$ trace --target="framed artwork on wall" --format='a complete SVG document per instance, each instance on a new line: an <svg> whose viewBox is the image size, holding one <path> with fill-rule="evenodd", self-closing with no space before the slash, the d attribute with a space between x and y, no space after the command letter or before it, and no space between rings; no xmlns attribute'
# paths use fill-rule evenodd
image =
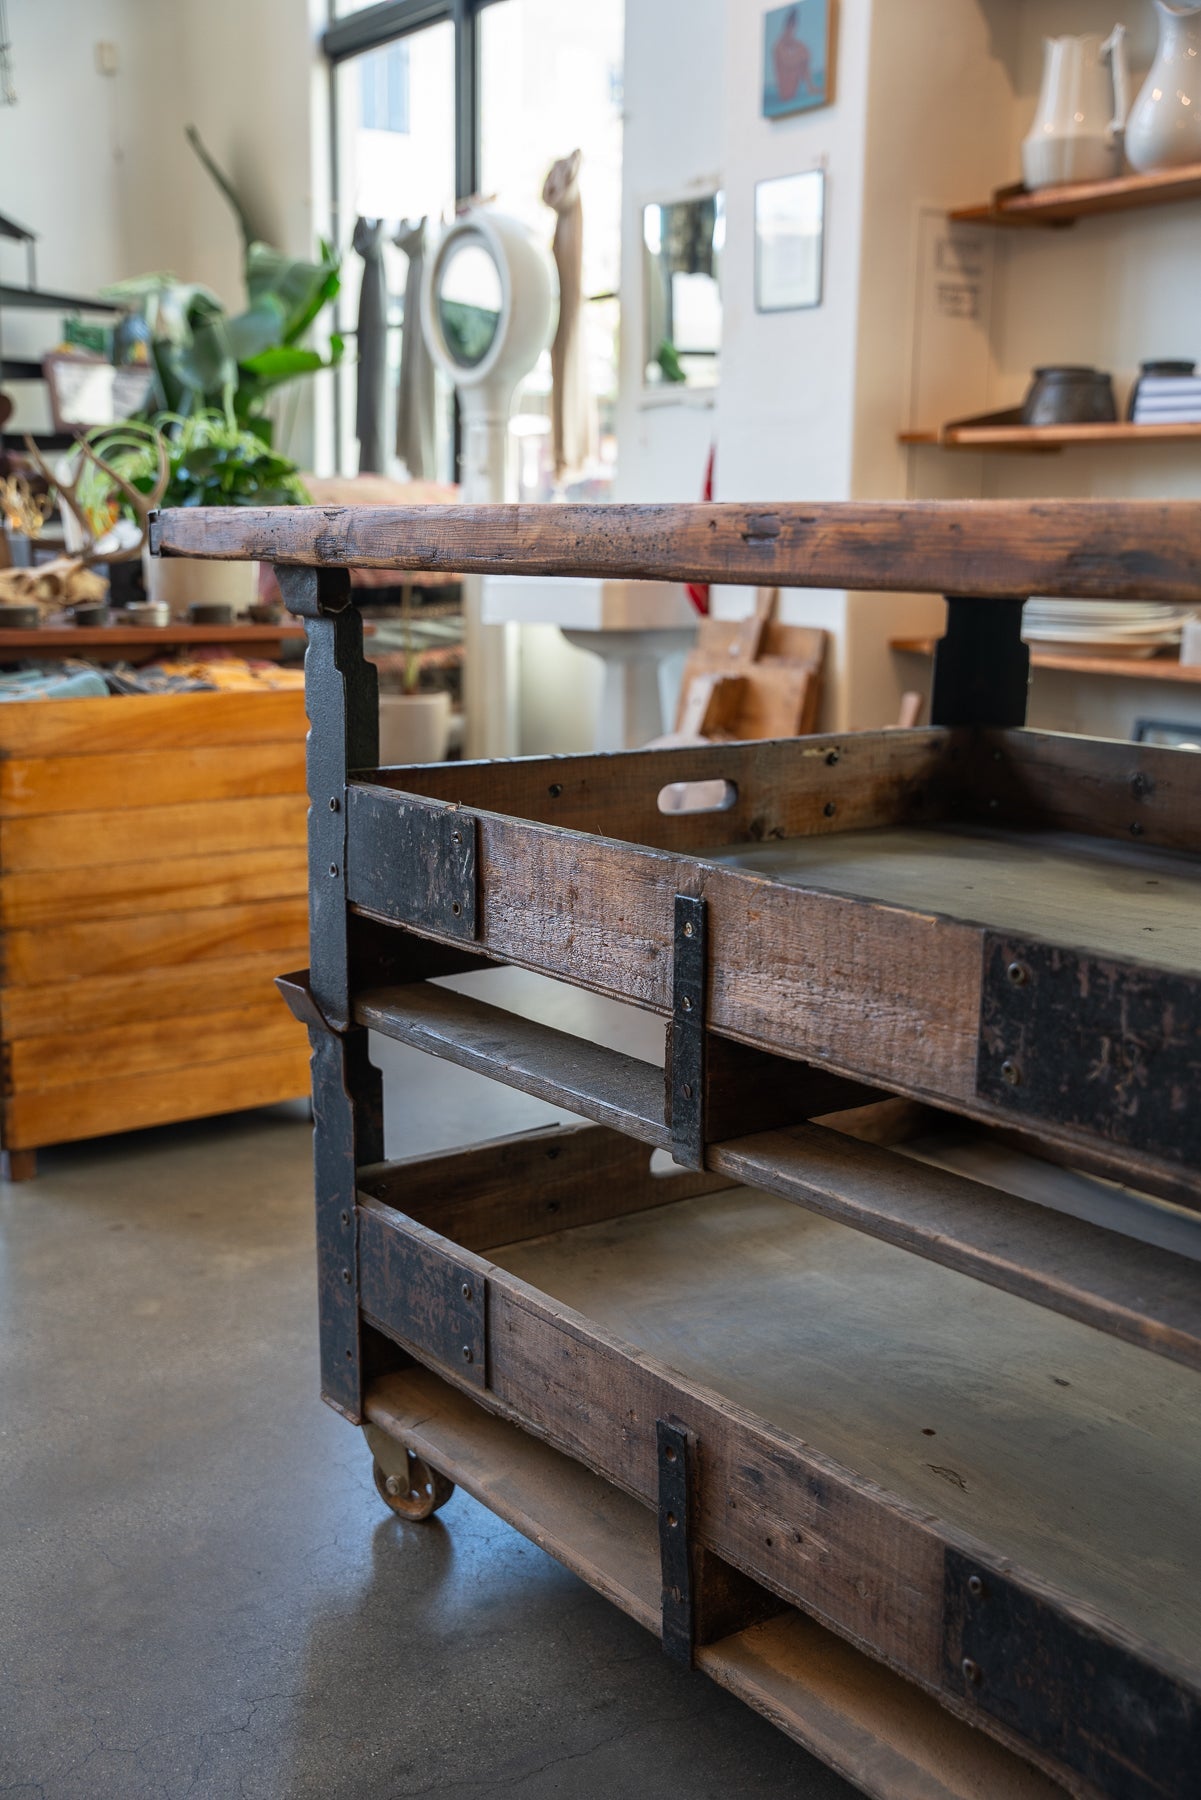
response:
<svg viewBox="0 0 1201 1800"><path fill-rule="evenodd" d="M832 96L831 76L832 14L835 0L796 0L767 11L764 21L763 115L768 118L784 117L827 104Z"/></svg>
<svg viewBox="0 0 1201 1800"><path fill-rule="evenodd" d="M755 309L763 314L819 307L822 297L825 189L825 171L819 168L758 182L755 191Z"/></svg>

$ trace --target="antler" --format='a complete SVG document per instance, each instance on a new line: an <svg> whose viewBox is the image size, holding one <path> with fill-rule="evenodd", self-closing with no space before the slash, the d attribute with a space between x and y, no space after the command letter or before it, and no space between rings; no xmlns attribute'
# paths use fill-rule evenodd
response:
<svg viewBox="0 0 1201 1800"><path fill-rule="evenodd" d="M94 451L81 435L76 442L83 457L103 472L119 490L134 512L139 522L139 536L134 545L103 554L97 552L97 540L86 510L80 502L78 492L84 466L82 459L71 479L65 479L54 474L44 460L30 437L26 435L25 446L33 466L48 484L55 489L60 500L77 520L83 534L85 547L78 560L85 567L101 561L111 564L133 559L140 555L148 536L150 515L161 502L169 479L170 467L166 447L161 436L156 437L157 471L153 488L149 494L144 494Z"/></svg>

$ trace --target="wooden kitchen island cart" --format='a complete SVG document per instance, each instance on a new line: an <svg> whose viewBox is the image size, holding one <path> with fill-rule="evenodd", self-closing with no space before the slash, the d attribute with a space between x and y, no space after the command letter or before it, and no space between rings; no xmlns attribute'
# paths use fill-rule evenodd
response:
<svg viewBox="0 0 1201 1800"><path fill-rule="evenodd" d="M381 1495L402 1517L428 1517L459 1483L660 1636L668 1653L711 1674L879 1800L1187 1799L1201 1786L1201 759L1180 751L1034 734L1023 728L1029 661L1020 630L1025 596L1201 599L1201 507L1190 503L941 503L883 505L325 509L162 513L151 536L158 554L268 558L308 631L310 971L280 981L312 1043L322 1386L329 1403L366 1429ZM949 597L928 729L489 764L379 769L374 686L345 569L358 565L935 592ZM551 1101L583 1122L407 1162L385 1160L372 1030ZM514 964L641 1008L664 1022L662 1067L516 1015L481 996L495 964Z"/></svg>

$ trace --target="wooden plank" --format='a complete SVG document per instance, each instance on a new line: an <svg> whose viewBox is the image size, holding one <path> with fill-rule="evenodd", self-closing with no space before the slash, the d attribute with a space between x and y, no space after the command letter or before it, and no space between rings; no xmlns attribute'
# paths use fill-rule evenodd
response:
<svg viewBox="0 0 1201 1800"><path fill-rule="evenodd" d="M306 1047L308 1038L280 1000L265 991L253 1005L239 1005L237 994L229 994L229 1009L208 1013L198 1011L164 1012L143 1022L101 1025L89 1031L49 1034L4 1045L5 1089L9 1095L40 1092L95 1080L100 1071L115 1084L129 1077L171 1069L184 1071L202 1065L259 1056L266 1060Z"/></svg>
<svg viewBox="0 0 1201 1800"><path fill-rule="evenodd" d="M91 627L41 627L25 630L0 629L0 661L5 654L24 657L52 650L73 652L88 651L92 661L146 660L130 656L131 651L142 650L157 658L180 646L190 646L194 655L199 648L226 649L268 656L285 642L295 642L303 637L303 628L290 621L272 625L199 626L184 624L150 628L113 626Z"/></svg>
<svg viewBox="0 0 1201 1800"><path fill-rule="evenodd" d="M670 1131L664 1120L664 1091L662 1069L448 989L419 985L363 991L354 1005L355 1022L430 1054L492 1077L648 1143L662 1147L670 1144Z"/></svg>
<svg viewBox="0 0 1201 1800"><path fill-rule="evenodd" d="M0 759L167 750L281 742L300 743L307 729L303 690L262 692L205 692L49 701L0 706ZM0 630L0 649L6 634Z"/></svg>
<svg viewBox="0 0 1201 1800"><path fill-rule="evenodd" d="M1149 846L1201 853L1201 757L1176 749L1022 730L982 734L979 744L969 753L971 787L994 820L1041 830L1076 832L1124 840L1135 853ZM1147 862L1148 877L1163 873ZM1140 867L1140 858L1132 853L1131 867Z"/></svg>
<svg viewBox="0 0 1201 1800"><path fill-rule="evenodd" d="M909 1161L893 1153L812 1124L713 1145L707 1161L714 1171L780 1196L906 1250L1189 1367L1201 1370L1201 1270L1193 1261L1056 1212L977 1181Z"/></svg>
<svg viewBox="0 0 1201 1800"><path fill-rule="evenodd" d="M369 784L528 820L666 850L701 852L710 846L942 819L962 786L962 764L968 750L967 735L929 728L917 731L881 731L822 737L577 756L542 757L376 771ZM660 811L659 795L674 784L725 781L735 791L721 811Z"/></svg>
<svg viewBox="0 0 1201 1800"><path fill-rule="evenodd" d="M164 510L152 528L152 543L160 554L337 566L386 567L470 573L560 574L678 581L945 593L981 597L1039 594L1078 597L1201 600L1201 510L1194 502L1102 500L949 501L671 506L590 505L226 508Z"/></svg>
<svg viewBox="0 0 1201 1800"><path fill-rule="evenodd" d="M105 1078L37 1093L15 1094L4 1106L3 1130L6 1143L13 1148L32 1148L266 1105L304 1096L309 1092L309 1053L303 1045L267 1056L239 1057L201 1066L174 1068L137 1076L121 1083Z"/></svg>
<svg viewBox="0 0 1201 1800"><path fill-rule="evenodd" d="M305 934L298 917L288 930L280 930L276 944L241 955L218 956L191 963L157 965L128 974L95 976L0 989L0 1035L6 1044L68 1032L135 1023L175 1013L220 1011L234 999L251 1005L276 994L273 980L282 968L302 966L307 955ZM41 973L55 973L49 965Z"/></svg>
<svg viewBox="0 0 1201 1800"><path fill-rule="evenodd" d="M924 1695L800 1615L790 1612L697 1650L699 1667L877 1800L1049 1800L1063 1792L1046 1777L944 1711ZM659 1628L659 1559L653 1516L648 1508L511 1423L484 1410L425 1369L414 1368L379 1380L368 1393L366 1411L372 1423L416 1453L657 1636Z"/></svg>
<svg viewBox="0 0 1201 1800"><path fill-rule="evenodd" d="M1139 658L1114 654L1077 655L1070 653L1059 655L1047 649L1031 649L1031 668L1066 673L1077 673L1134 680L1147 679L1187 684L1201 683L1201 665L1182 664L1175 655ZM932 637L894 637L889 640L889 649L897 653L933 657L939 639Z"/></svg>
<svg viewBox="0 0 1201 1800"><path fill-rule="evenodd" d="M261 795L301 793L305 785L304 757L300 743L288 741L258 745L250 754L244 746L15 760L0 763L0 816L25 817L36 814L73 814L129 806L150 806Z"/></svg>
<svg viewBox="0 0 1201 1800"><path fill-rule="evenodd" d="M498 1243L516 1242L551 1231L665 1204L726 1185L727 1176L668 1169L658 1174L645 1145L603 1126L557 1126L491 1141L468 1149L359 1169L358 1191L401 1211L468 1250L480 1251Z"/></svg>
<svg viewBox="0 0 1201 1800"><path fill-rule="evenodd" d="M72 921L141 918L149 914L270 900L307 893L307 855L303 845L286 849L255 849L214 856L210 854L102 865L90 868L85 881L75 869L31 871L0 876L0 928L9 929Z"/></svg>
<svg viewBox="0 0 1201 1800"><path fill-rule="evenodd" d="M298 898L163 913L142 918L135 931L122 919L12 930L3 936L3 987L44 986L50 974L60 980L92 976L129 974L173 964L197 962L295 946L307 940L307 903Z"/></svg>
<svg viewBox="0 0 1201 1800"><path fill-rule="evenodd" d="M142 863L149 865L179 857L223 855L252 850L305 848L307 835L307 797L299 793L142 807L127 807L66 815L57 814L0 820L0 867L6 873L43 870L94 868L98 865Z"/></svg>
<svg viewBox="0 0 1201 1800"><path fill-rule="evenodd" d="M1049 1776L940 1708L902 1679L868 1659L803 1614L790 1611L697 1651L696 1665L867 1794L885 1800L1063 1800L1066 1790Z"/></svg>

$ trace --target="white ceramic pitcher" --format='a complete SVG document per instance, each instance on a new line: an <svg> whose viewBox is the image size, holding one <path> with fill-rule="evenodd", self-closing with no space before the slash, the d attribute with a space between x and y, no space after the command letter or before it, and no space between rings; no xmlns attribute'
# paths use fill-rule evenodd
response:
<svg viewBox="0 0 1201 1800"><path fill-rule="evenodd" d="M1130 113L1126 136L1126 154L1133 169L1143 172L1201 162L1201 7L1176 3L1172 0L1155 0L1159 21L1159 43L1155 61Z"/></svg>
<svg viewBox="0 0 1201 1800"><path fill-rule="evenodd" d="M1044 69L1037 113L1022 147L1023 180L1029 190L1067 183L1101 180L1119 175L1122 164L1122 141L1128 107L1129 81L1124 26L1118 24L1104 41L1097 35L1045 39Z"/></svg>

